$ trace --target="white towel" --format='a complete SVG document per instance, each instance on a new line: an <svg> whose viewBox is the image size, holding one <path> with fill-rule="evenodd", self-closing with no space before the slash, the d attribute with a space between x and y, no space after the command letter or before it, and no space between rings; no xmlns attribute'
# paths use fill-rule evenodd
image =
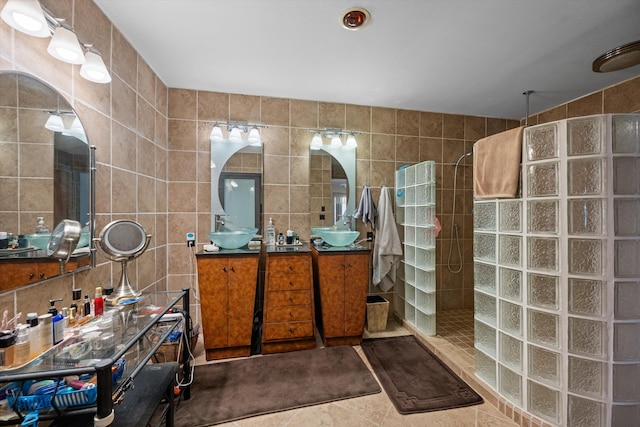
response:
<svg viewBox="0 0 640 427"><path fill-rule="evenodd" d="M396 278L396 271L398 267L400 259L403 253L401 241L399 237L392 208L392 201L388 188L382 186L378 207L379 218L373 252L373 284L379 286L382 290L386 292L394 286Z"/></svg>
<svg viewBox="0 0 640 427"><path fill-rule="evenodd" d="M377 210L375 205L373 202L370 188L366 185L364 185L359 205L353 216L362 220L365 225L368 221L375 228L375 218L377 215Z"/></svg>

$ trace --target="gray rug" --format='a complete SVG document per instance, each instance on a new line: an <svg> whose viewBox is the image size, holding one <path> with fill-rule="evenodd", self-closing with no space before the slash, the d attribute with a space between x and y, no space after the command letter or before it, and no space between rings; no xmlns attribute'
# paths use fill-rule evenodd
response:
<svg viewBox="0 0 640 427"><path fill-rule="evenodd" d="M253 357L199 366L195 368L194 379L191 389L191 400L180 402L175 415L175 426L207 426L249 417L381 392L380 386L355 350L349 346L338 346Z"/></svg>
<svg viewBox="0 0 640 427"><path fill-rule="evenodd" d="M425 347L413 336L404 336L400 337L363 340L362 347L365 354L384 389L399 413L407 414L463 407L482 403L483 399L430 351Z"/></svg>

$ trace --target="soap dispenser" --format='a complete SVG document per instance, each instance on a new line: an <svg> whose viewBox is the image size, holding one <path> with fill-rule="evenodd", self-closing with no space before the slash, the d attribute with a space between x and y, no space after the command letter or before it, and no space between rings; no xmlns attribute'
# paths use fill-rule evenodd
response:
<svg viewBox="0 0 640 427"><path fill-rule="evenodd" d="M266 229L266 241L267 245L275 245L276 241L276 233L272 218L269 218L269 223Z"/></svg>
<svg viewBox="0 0 640 427"><path fill-rule="evenodd" d="M49 228L45 225L44 217L38 217L38 225L35 233L38 234L50 233L50 232Z"/></svg>

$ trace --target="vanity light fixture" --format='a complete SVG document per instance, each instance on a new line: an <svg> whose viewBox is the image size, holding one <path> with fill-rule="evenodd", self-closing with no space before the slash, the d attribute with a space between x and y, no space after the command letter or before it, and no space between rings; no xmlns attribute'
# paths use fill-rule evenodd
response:
<svg viewBox="0 0 640 427"><path fill-rule="evenodd" d="M52 37L47 49L50 54L57 59L72 64L83 64L79 74L87 80L98 83L110 83L111 76L97 50L93 49L91 44L86 44L79 40L71 27L64 23L64 19L55 16L37 0L8 0L0 13L0 17L9 25L16 30L37 37ZM87 49L86 55L83 48Z"/></svg>
<svg viewBox="0 0 640 427"><path fill-rule="evenodd" d="M211 141L216 142L221 142L225 141L221 126L226 126L229 133L228 141L235 143L243 143L242 134L244 133L248 133L247 141L250 145L257 146L262 146L262 141L259 130L261 128L267 128L267 125L253 124L246 122L228 121L230 122L215 122L213 125L210 136Z"/></svg>
<svg viewBox="0 0 640 427"><path fill-rule="evenodd" d="M336 148L340 147L350 149L355 149L357 146L355 135L361 132L350 131L337 128L324 128L322 129L307 129L310 131L314 132L314 136L311 142L310 147L311 150L319 150L323 145L323 137L331 140L330 146ZM347 135L346 145L343 145L341 138L342 135Z"/></svg>
<svg viewBox="0 0 640 427"><path fill-rule="evenodd" d="M65 130L64 123L63 125L62 117L58 114L60 113L51 113L50 117L47 120L44 126L47 129L53 132L61 132Z"/></svg>
<svg viewBox="0 0 640 427"><path fill-rule="evenodd" d="M43 38L51 36L50 30L42 8L40 4L37 0L8 0L0 15L3 20L14 29L33 36Z"/></svg>
<svg viewBox="0 0 640 427"><path fill-rule="evenodd" d="M74 32L61 23L56 29L46 51L58 60L72 64L82 64L86 62L82 48Z"/></svg>

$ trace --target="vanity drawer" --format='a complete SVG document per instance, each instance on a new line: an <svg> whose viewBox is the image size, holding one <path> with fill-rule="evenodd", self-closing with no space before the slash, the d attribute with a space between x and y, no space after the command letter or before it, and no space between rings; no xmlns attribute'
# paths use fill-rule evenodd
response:
<svg viewBox="0 0 640 427"><path fill-rule="evenodd" d="M275 307L281 307L295 305L311 305L311 299L310 290L293 290L291 291L269 291L267 294L267 306L266 310L268 311Z"/></svg>
<svg viewBox="0 0 640 427"><path fill-rule="evenodd" d="M273 323L265 323L263 333L267 341L281 340L286 340L298 338L303 338L313 336L314 334L312 321L307 321L303 322L295 322Z"/></svg>
<svg viewBox="0 0 640 427"><path fill-rule="evenodd" d="M312 317L311 309L311 305L294 305L296 306L273 307L266 311L266 316L265 323L300 321L310 321Z"/></svg>
<svg viewBox="0 0 640 427"><path fill-rule="evenodd" d="M310 283L308 274L292 274L282 275L269 273L268 282L268 290L273 291L304 289L310 289L311 284Z"/></svg>
<svg viewBox="0 0 640 427"><path fill-rule="evenodd" d="M290 274L310 274L311 260L310 256L305 256L299 255L297 256L277 256L269 257L268 262L268 270L270 274L278 275L283 274L287 275Z"/></svg>

